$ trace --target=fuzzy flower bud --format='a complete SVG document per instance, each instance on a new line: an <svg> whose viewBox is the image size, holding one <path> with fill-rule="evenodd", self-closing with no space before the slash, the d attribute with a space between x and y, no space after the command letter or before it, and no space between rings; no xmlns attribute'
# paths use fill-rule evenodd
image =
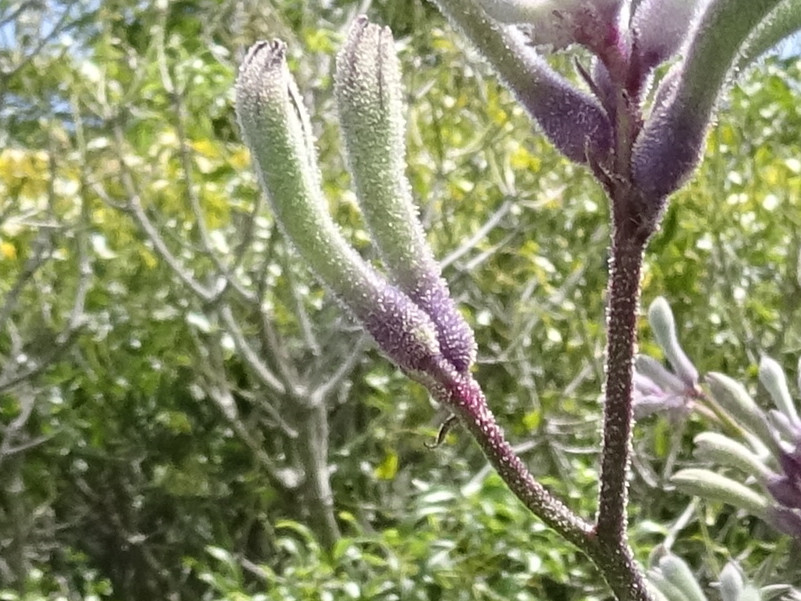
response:
<svg viewBox="0 0 801 601"><path fill-rule="evenodd" d="M765 517L766 521L778 530L792 537L801 540L801 516L798 511L783 507L771 507L768 511Z"/></svg>
<svg viewBox="0 0 801 601"><path fill-rule="evenodd" d="M423 371L440 356L435 327L428 315L402 292L394 288L368 265L345 240L328 212L322 192L310 124L298 91L286 65L285 46L281 41L257 43L249 52L240 69L236 87L236 110L243 137L252 154L256 171L282 229L319 278L364 325L384 352L402 368L408 371Z"/></svg>
<svg viewBox="0 0 801 601"><path fill-rule="evenodd" d="M690 32L686 55L681 65L674 88L662 104L654 109L647 120L633 148L632 165L633 178L642 193L656 199L664 198L682 186L701 160L706 134L713 117L715 106L745 40L781 0L713 0Z"/></svg>
<svg viewBox="0 0 801 601"><path fill-rule="evenodd" d="M466 371L475 360L475 344L472 331L459 313L440 274L440 269L427 242L405 173L405 134L400 67L393 48L393 40L389 29L370 24L365 17L359 17L352 27L346 44L337 59L336 80L336 95L347 154L361 208L382 258L396 285L427 313L436 325L442 353L458 371Z"/></svg>
<svg viewBox="0 0 801 601"><path fill-rule="evenodd" d="M754 435L778 458L782 452L775 435L775 431L771 426L765 414L757 405L742 385L728 376L718 373L709 373L706 378L709 384L712 396L736 421Z"/></svg>
<svg viewBox="0 0 801 601"><path fill-rule="evenodd" d="M721 572L719 577L720 593L723 601L739 601L740 596L744 589L745 583L741 572L735 563L729 562Z"/></svg>
<svg viewBox="0 0 801 601"><path fill-rule="evenodd" d="M659 560L659 569L667 580L669 582L682 593L684 599L688 601L706 601L706 598L700 586L690 568L685 562L675 555L671 554L667 554Z"/></svg>
<svg viewBox="0 0 801 601"><path fill-rule="evenodd" d="M621 4L621 0L563 0L557 2L553 0L478 0L481 6L490 17L501 23L527 25L531 40L536 45L549 45L556 49L562 48L574 42L584 43L598 36L597 43L601 41L609 26L615 23Z"/></svg>
<svg viewBox="0 0 801 601"><path fill-rule="evenodd" d="M744 485L718 473L706 469L688 468L675 473L670 479L672 483L685 493L711 500L723 502L746 510L752 514L763 518L769 506L766 498Z"/></svg>
<svg viewBox="0 0 801 601"><path fill-rule="evenodd" d="M709 0L643 0L637 7L630 24L636 40L635 46L642 68L649 70L660 64L675 54L683 43L697 15Z"/></svg>
<svg viewBox="0 0 801 601"><path fill-rule="evenodd" d="M794 427L801 427L801 422L795 406L791 397L784 372L779 364L774 360L766 356L761 359L759 367L759 380L768 391L778 410L786 416Z"/></svg>
<svg viewBox="0 0 801 601"><path fill-rule="evenodd" d="M486 57L501 79L557 149L574 162L587 163L589 157L602 161L612 151L613 133L607 113L596 98L580 90L550 67L548 63L531 48L531 39L518 28L502 24L488 15L478 3L461 0L435 0L442 11L482 53ZM552 10L558 9L557 3L548 2Z"/></svg>
<svg viewBox="0 0 801 601"><path fill-rule="evenodd" d="M656 360L646 355L638 355L635 360L633 401L635 418L640 419L657 412L666 411L675 414L685 414L689 411L695 391L694 386L688 386Z"/></svg>
<svg viewBox="0 0 801 601"><path fill-rule="evenodd" d="M789 477L778 477L767 483L767 489L778 502L785 507L792 508L801 509L801 482L795 481Z"/></svg>
<svg viewBox="0 0 801 601"><path fill-rule="evenodd" d="M696 446L693 453L697 458L711 461L720 466L732 467L756 478L761 482L767 482L776 475L765 465L764 461L746 446L724 435L714 432L704 432L695 437L694 442Z"/></svg>
<svg viewBox="0 0 801 601"><path fill-rule="evenodd" d="M698 371L684 352L678 341L674 318L669 305L663 297L657 297L650 306L648 312L648 319L657 342L663 350L668 360L678 376L686 386L694 388L698 381Z"/></svg>

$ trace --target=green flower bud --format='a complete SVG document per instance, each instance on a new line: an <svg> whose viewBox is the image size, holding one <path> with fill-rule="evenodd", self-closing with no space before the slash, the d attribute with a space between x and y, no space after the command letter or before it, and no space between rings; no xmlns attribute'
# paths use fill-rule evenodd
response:
<svg viewBox="0 0 801 601"><path fill-rule="evenodd" d="M747 39L737 64L737 69L743 69L783 40L796 33L801 29L801 0L782 0L767 16Z"/></svg>
<svg viewBox="0 0 801 601"><path fill-rule="evenodd" d="M286 65L285 45L279 41L257 43L249 52L240 69L236 87L236 109L244 140L250 148L257 172L279 223L300 254L314 270L317 276L365 326L385 353L402 368L408 371L424 371L441 357L435 327L430 318L404 294L390 285L366 263L346 241L329 214L321 188L310 124L298 91Z"/></svg>
<svg viewBox="0 0 801 601"><path fill-rule="evenodd" d="M724 435L713 432L704 432L695 437L694 442L697 446L693 454L700 459L710 460L718 465L736 468L748 475L753 476L762 482L766 482L775 475L756 454L744 445Z"/></svg>
<svg viewBox="0 0 801 601"><path fill-rule="evenodd" d="M744 582L742 574L735 563L729 561L720 574L719 578L720 590L722 601L740 601L740 596L744 589Z"/></svg>
<svg viewBox="0 0 801 601"><path fill-rule="evenodd" d="M659 567L665 578L679 590L688 601L707 601L707 600L701 588L690 569L685 562L675 555L668 554L660 559Z"/></svg>
<svg viewBox="0 0 801 601"><path fill-rule="evenodd" d="M687 601L685 595L658 570L653 569L648 572L648 579L651 584L654 591L658 593L660 599L667 601Z"/></svg>
<svg viewBox="0 0 801 601"><path fill-rule="evenodd" d="M438 329L440 346L444 355L460 371L466 371L475 359L475 342L470 328L459 313L440 274L440 269L427 242L405 173L405 149L401 73L389 29L370 24L365 17L359 17L352 27L346 44L337 59L336 94L346 150L361 208L383 260L395 283L432 318Z"/></svg>
<svg viewBox="0 0 801 601"><path fill-rule="evenodd" d="M742 385L729 377L718 373L709 373L707 378L713 398L741 425L754 435L778 458L782 452L776 439L773 428L771 427L765 414L756 404Z"/></svg>
<svg viewBox="0 0 801 601"><path fill-rule="evenodd" d="M303 257L313 268L320 279L359 314L369 307L369 295L362 292L374 287L373 274L347 243L329 215L320 184L320 177L307 114L294 81L287 68L285 56L286 48L281 41L257 43L249 52L240 69L236 87L236 109L243 137L252 154L256 170L280 225Z"/></svg>
<svg viewBox="0 0 801 601"><path fill-rule="evenodd" d="M656 340L665 353L677 376L688 386L694 388L698 381L698 372L681 347L678 341L674 318L668 302L662 297L657 297L650 306L648 312L648 318Z"/></svg>
<svg viewBox="0 0 801 601"><path fill-rule="evenodd" d="M709 500L722 502L743 509L760 518L764 517L769 506L768 499L742 484L712 471L706 469L688 468L675 473L670 479L673 484L683 492Z"/></svg>
<svg viewBox="0 0 801 601"><path fill-rule="evenodd" d="M774 360L766 356L761 359L759 369L759 379L770 395L776 406L781 412L787 416L792 424L797 427L801 426L801 422L798 415L796 408L791 397L784 372L779 364Z"/></svg>

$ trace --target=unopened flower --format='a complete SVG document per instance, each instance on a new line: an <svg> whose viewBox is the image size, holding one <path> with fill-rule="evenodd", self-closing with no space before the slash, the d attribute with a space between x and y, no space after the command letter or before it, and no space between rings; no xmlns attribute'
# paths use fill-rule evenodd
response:
<svg viewBox="0 0 801 601"><path fill-rule="evenodd" d="M652 111L645 123L633 147L632 162L632 174L635 183L644 196L656 199L663 199L683 185L700 162L707 133L712 121L717 102L747 38L761 25L780 0L761 0L757 1L719 1L710 3L690 33L685 55L669 94L664 95L664 101Z"/></svg>
<svg viewBox="0 0 801 601"><path fill-rule="evenodd" d="M693 21L710 0L644 0L638 4L631 21L631 28L634 39L634 48L641 67L649 71L675 54L692 30Z"/></svg>
<svg viewBox="0 0 801 601"><path fill-rule="evenodd" d="M801 509L801 482L796 478L792 478L788 476L783 476L771 481L767 486L768 490L778 502L786 507L796 509Z"/></svg>
<svg viewBox="0 0 801 601"><path fill-rule="evenodd" d="M531 26L510 25L490 16L489 12L502 16L498 11L512 7L490 2L484 3L479 0L434 0L443 12L476 48L487 57L500 78L557 149L575 163L604 162L612 151L614 135L608 113L596 97L578 88L567 78L556 72L532 47ZM561 22L566 14L560 8L566 3L549 2L541 4L547 13ZM541 33L548 31L547 24L539 23ZM603 4L608 10L618 2Z"/></svg>
<svg viewBox="0 0 801 601"><path fill-rule="evenodd" d="M344 142L360 205L373 239L395 284L430 316L437 329L440 347L444 356L461 372L467 371L475 359L475 343L472 331L457 309L426 239L405 173L405 127L403 113L401 74L390 29L371 24L361 16L353 24L346 43L337 58L336 93Z"/></svg>
<svg viewBox="0 0 801 601"><path fill-rule="evenodd" d="M760 381L767 390L777 408L787 419L791 427L799 431L799 436L801 436L801 420L790 393L785 374L782 368L776 361L766 356L761 359L759 369L759 377Z"/></svg>
<svg viewBox="0 0 801 601"><path fill-rule="evenodd" d="M575 42L593 45L614 36L610 30L614 28L622 1L617 0L480 0L480 4L490 17L502 23L524 25L534 45L549 45L556 49L564 47Z"/></svg>
<svg viewBox="0 0 801 601"><path fill-rule="evenodd" d="M312 268L318 277L363 324L382 350L403 369L411 373L430 372L441 359L436 327L427 313L367 264L345 240L328 212L322 192L312 136L307 114L286 64L284 43L276 41L258 43L249 52L240 69L236 89L236 110L244 138L251 151L255 167L279 223L300 254Z"/></svg>
<svg viewBox="0 0 801 601"><path fill-rule="evenodd" d="M648 312L648 319L657 342L663 350L676 374L686 386L693 387L697 385L699 376L697 370L682 348L678 340L675 322L670 306L663 297L657 297L650 306Z"/></svg>
<svg viewBox="0 0 801 601"><path fill-rule="evenodd" d="M635 417L641 419L657 412L665 412L684 415L690 411L692 400L697 394L695 386L689 386L668 370L659 362L651 357L644 355L638 355L635 362L633 405Z"/></svg>

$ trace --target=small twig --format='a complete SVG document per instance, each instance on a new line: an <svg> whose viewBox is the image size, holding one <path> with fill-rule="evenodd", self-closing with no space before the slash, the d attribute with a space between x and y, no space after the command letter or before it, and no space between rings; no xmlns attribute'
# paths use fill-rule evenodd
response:
<svg viewBox="0 0 801 601"><path fill-rule="evenodd" d="M437 400L456 415L478 443L487 458L499 475L526 507L567 540L593 557L598 548L595 539L592 525L583 520L553 495L535 479L507 440L490 409L481 388L469 374L457 374L444 368L437 379L437 384L431 390Z"/></svg>
<svg viewBox="0 0 801 601"><path fill-rule="evenodd" d="M24 427L31 415L35 404L35 396L31 390L20 391L18 396L20 409L17 415L4 430L2 441L0 441L0 465L2 465L4 458L12 455L14 451L12 447L15 441L17 435Z"/></svg>
<svg viewBox="0 0 801 601"><path fill-rule="evenodd" d="M359 363L365 351L369 344L369 337L363 333L354 343L352 349L348 354L344 361L340 362L337 368L327 379L320 383L313 386L320 396L325 399L351 374L353 370Z"/></svg>
<svg viewBox="0 0 801 601"><path fill-rule="evenodd" d="M206 288L192 277L177 258L169 249L163 238L151 221L141 204L141 197L134 179L127 165L122 150L124 145L122 131L117 123L113 128L117 145L117 156L121 169L120 178L128 198L126 209L135 219L152 244L157 253L186 286L205 303L211 303L218 297L215 292Z"/></svg>
<svg viewBox="0 0 801 601"><path fill-rule="evenodd" d="M252 292L247 289L228 266L224 263L215 250L205 220L205 216L196 189L194 172L185 124L186 114L183 98L183 90L178 90L174 84L166 59L164 45L164 24L167 13L163 14L157 27L156 43L157 59L163 85L172 102L175 115L175 126L179 148L179 153L187 195L199 236L203 254L210 259L227 283L235 289L239 296L252 303L256 300Z"/></svg>
<svg viewBox="0 0 801 601"><path fill-rule="evenodd" d="M219 308L219 314L227 330L231 335L237 348L245 362L257 377L261 383L274 392L282 395L288 392L285 385L264 363L258 356L243 333L232 313L230 306L226 304L222 304Z"/></svg>
<svg viewBox="0 0 801 601"><path fill-rule="evenodd" d="M439 262L443 269L456 261L476 247L503 219L514 205L511 200L507 200L501 204L477 231L459 247L450 253Z"/></svg>

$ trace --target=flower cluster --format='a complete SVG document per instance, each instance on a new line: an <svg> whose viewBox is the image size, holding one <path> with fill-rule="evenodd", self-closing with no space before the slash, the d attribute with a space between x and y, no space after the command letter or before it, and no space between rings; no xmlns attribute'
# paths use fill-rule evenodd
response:
<svg viewBox="0 0 801 601"><path fill-rule="evenodd" d="M665 550L661 547L657 547L652 555L647 577L654 597L657 601L676 601L680 600L707 601L708 598L692 570L681 558ZM757 601L774 598L778 595L787 600L796 599L800 592L787 585L770 585L759 588L753 583L744 578L742 570L736 562L730 560L719 574L717 587L721 601Z"/></svg>
<svg viewBox="0 0 801 601"><path fill-rule="evenodd" d="M664 411L686 415L693 410L700 410L734 435L708 431L695 436L695 456L705 467L683 469L672 476L672 482L684 491L714 500L730 503L764 519L778 529L795 537L801 537L801 419L791 396L784 372L775 360L763 356L759 368L759 379L776 407L766 412L756 403L743 386L731 378L719 373L708 373L700 385L698 372L678 343L674 319L669 306L663 298L658 298L650 306L648 316L655 338L674 370L670 372L652 357L638 356L636 364L634 409L638 417ZM740 475L740 479L721 473L721 469L729 469Z"/></svg>
<svg viewBox="0 0 801 601"><path fill-rule="evenodd" d="M424 235L404 172L404 128L400 71L389 30L368 23L365 18L358 18L337 61L336 92L345 148L361 207L390 277L378 272L349 245L328 212L322 191L309 118L287 66L283 42L260 42L252 48L241 66L236 87L237 114L244 138L251 151L259 177L282 229L317 275L372 336L385 354L405 371L426 382L439 381L443 372L467 373L475 358L474 335L454 304Z"/></svg>
<svg viewBox="0 0 801 601"><path fill-rule="evenodd" d="M590 164L601 180L610 169L627 178L651 206L651 218L657 218L667 195L679 188L697 166L719 96L734 72L801 26L798 14L779 0L640 0L434 0L486 58L556 147L572 160ZM578 67L591 93L582 92L540 58L541 53L579 43L595 55L593 68ZM674 64L666 76L654 80L655 68L673 60ZM649 114L643 115L642 106L648 98L652 100Z"/></svg>

